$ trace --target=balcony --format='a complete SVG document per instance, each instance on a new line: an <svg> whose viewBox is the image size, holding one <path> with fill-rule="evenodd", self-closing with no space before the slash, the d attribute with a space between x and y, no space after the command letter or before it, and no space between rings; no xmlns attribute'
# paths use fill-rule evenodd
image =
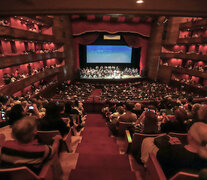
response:
<svg viewBox="0 0 207 180"><path fill-rule="evenodd" d="M47 86L47 87L43 89L38 93L33 95L32 98L35 98L41 96L45 98L52 97L52 94L53 96L55 91L58 86L58 82L53 84Z"/></svg>
<svg viewBox="0 0 207 180"><path fill-rule="evenodd" d="M178 73L181 74L187 74L191 76L194 76L199 77L205 79L207 79L207 72L202 72L194 70L191 70L186 68L178 67L180 68L174 67L172 67L172 72Z"/></svg>
<svg viewBox="0 0 207 180"><path fill-rule="evenodd" d="M47 69L44 71L36 74L32 76L30 76L24 79L22 79L13 83L6 85L1 88L0 89L0 93L4 95L12 95L17 92L20 91L26 87L27 87L32 84L36 82L47 78L50 77L57 75L59 71L62 67L57 67L59 68L51 69Z"/></svg>
<svg viewBox="0 0 207 180"><path fill-rule="evenodd" d="M201 94L206 96L207 94L207 89L203 87L198 87L194 85L188 84L173 80L171 80L170 83L170 85L178 87L177 86L181 87L179 86L183 86L185 90L192 92L192 91L197 93L201 95Z"/></svg>
<svg viewBox="0 0 207 180"><path fill-rule="evenodd" d="M187 68L178 67L168 66L162 65L161 64L160 69L164 69L166 71L170 71L168 72L172 73L187 74L193 76L199 77L205 79L207 79L207 72L202 72L194 70L187 69Z"/></svg>
<svg viewBox="0 0 207 180"><path fill-rule="evenodd" d="M193 54L176 53L175 53L161 53L161 59L169 59L173 58L182 59L190 60L199 61L207 61L207 55Z"/></svg>
<svg viewBox="0 0 207 180"><path fill-rule="evenodd" d="M43 60L45 60L53 58L60 59L64 59L65 57L65 53L63 52L52 52L50 53L44 53L23 55L5 56L0 56L0 69L6 68L7 67L19 65L28 63L35 62Z"/></svg>
<svg viewBox="0 0 207 180"><path fill-rule="evenodd" d="M207 27L207 19L201 19L203 20L194 21L196 22L191 22L181 23L180 26L180 30L188 30L188 29L192 30L196 30L201 29L202 26L203 28Z"/></svg>
<svg viewBox="0 0 207 180"><path fill-rule="evenodd" d="M180 38L177 40L177 44L206 44L207 42L207 37L201 37L203 36L199 37L194 37Z"/></svg>
<svg viewBox="0 0 207 180"><path fill-rule="evenodd" d="M14 28L7 26L0 26L0 36L9 37L11 38L22 39L32 40L39 41L56 42L54 36L42 34L40 33L28 31Z"/></svg>

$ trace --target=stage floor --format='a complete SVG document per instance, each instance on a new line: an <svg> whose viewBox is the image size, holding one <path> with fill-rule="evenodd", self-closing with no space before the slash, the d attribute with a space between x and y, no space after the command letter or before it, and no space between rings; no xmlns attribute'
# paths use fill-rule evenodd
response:
<svg viewBox="0 0 207 180"><path fill-rule="evenodd" d="M83 78L76 81L91 83L115 83L130 82L134 82L146 80L146 78L145 77L137 76L131 76L133 77L128 76L127 78L106 78L108 79L104 78Z"/></svg>
<svg viewBox="0 0 207 180"><path fill-rule="evenodd" d="M79 79L88 80L119 80L132 79L143 78L139 75L134 76L126 75L121 76L123 77L117 76L113 76L99 77L82 77Z"/></svg>

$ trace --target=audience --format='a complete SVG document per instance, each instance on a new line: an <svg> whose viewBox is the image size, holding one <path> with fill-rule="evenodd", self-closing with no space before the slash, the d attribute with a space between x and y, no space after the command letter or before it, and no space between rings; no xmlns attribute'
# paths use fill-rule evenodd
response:
<svg viewBox="0 0 207 180"><path fill-rule="evenodd" d="M55 99L64 99L68 101L75 102L76 100L79 101L87 101L90 95L95 88L93 84L85 83L81 83L77 82L71 83L65 82L61 84L61 85L57 90L56 95L52 98Z"/></svg>
<svg viewBox="0 0 207 180"><path fill-rule="evenodd" d="M115 85L106 85L102 86L102 100L105 96L106 107L102 109L103 114L106 118L107 124L113 135L117 136L120 122L129 123L129 128L131 135L137 132L145 134L154 134L174 132L179 133L188 133L188 145L183 144L177 139L167 135L155 138L145 138L142 144L141 151L141 161L146 164L148 157L148 153L154 153L159 161L167 177L174 175L178 170L182 170L186 168L192 170L199 170L206 167L206 163L207 155L205 147L207 140L204 135L207 131L206 121L207 117L207 105L202 102L197 102L190 97L202 98L202 96L187 92L183 89L173 88L165 84L144 81L135 83L124 83L119 86ZM83 103L88 101L89 97L95 88L94 84L75 82L64 82L57 88L56 95L51 99L45 99L37 95L39 90L47 87L46 82L40 82L39 86L32 86L32 92L20 97L8 97L0 96L0 105L5 115L5 119L1 120L0 124L4 123L9 130L10 138L6 135L6 141L0 146L1 150L0 157L2 167L15 167L21 165L25 165L37 173L41 168L57 151L59 144L59 140L67 134L70 128L79 131L84 125L86 114ZM61 135L54 138L55 140L53 146L41 145L37 142L36 135L37 130L46 131L51 131L58 130ZM30 152L31 148L34 155L37 151L42 153L29 162L21 152ZM17 154L8 154L7 149L15 149L16 153L20 153L19 159L13 158ZM179 164L171 162L174 158ZM140 100L145 100L146 102L139 103ZM21 160L25 164L18 164ZM53 80L49 85L56 83Z"/></svg>
<svg viewBox="0 0 207 180"><path fill-rule="evenodd" d="M187 122L188 118L187 114L185 110L181 108L180 108L176 110L174 114L175 114L175 119L173 120L169 120L166 118L165 118L163 123L160 125L161 129L161 132L166 133L172 132L181 133L187 133Z"/></svg>
<svg viewBox="0 0 207 180"><path fill-rule="evenodd" d="M61 111L60 107L55 103L54 102L50 102L47 106L46 108L46 112L45 116L41 119L39 121L38 126L38 130L44 131L59 130L60 134L64 137L69 131L69 127L67 127L67 125L63 120L61 117L60 111Z"/></svg>
<svg viewBox="0 0 207 180"><path fill-rule="evenodd" d="M131 103L127 103L126 106L126 113L124 115L120 116L119 121L119 122L123 122L134 123L137 121L137 115L133 113L132 112L133 108L133 104Z"/></svg>
<svg viewBox="0 0 207 180"><path fill-rule="evenodd" d="M8 73L4 73L3 78L5 85L12 83L17 81L28 77L32 75L34 75L41 72L45 71L47 69L53 69L57 67L56 64L49 66L50 67L46 66L41 68L36 69L36 68L31 69L31 65L30 64L27 66L28 72L27 74L23 73L20 73L18 69L16 69L15 73L10 74Z"/></svg>
<svg viewBox="0 0 207 180"><path fill-rule="evenodd" d="M3 144L0 148L0 166L5 168L11 167L26 166L32 170L36 173L40 173L39 172L44 163L50 159L58 150L59 145L59 141L61 138L61 136L55 136L54 138L54 142L52 146L44 145L40 145L35 138L35 135L37 130L36 121L34 117L25 117L15 122L12 127L12 135L15 139L10 141L6 141ZM11 152L15 152L16 153L11 153Z"/></svg>
<svg viewBox="0 0 207 180"><path fill-rule="evenodd" d="M139 81L141 82L132 83L128 83L117 85L109 84L103 85L102 94L100 100L101 101L121 102L132 101L162 101L166 99L171 99L172 101L176 101L177 99L181 100L185 100L190 96L195 97L193 98L198 98L205 97L192 92L189 92L187 94L183 87L178 88L168 86L167 84L155 82L145 81Z"/></svg>

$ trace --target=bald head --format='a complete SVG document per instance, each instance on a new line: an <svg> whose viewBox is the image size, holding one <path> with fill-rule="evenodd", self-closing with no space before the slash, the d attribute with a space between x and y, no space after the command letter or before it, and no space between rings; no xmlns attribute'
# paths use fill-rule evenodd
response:
<svg viewBox="0 0 207 180"><path fill-rule="evenodd" d="M18 141L22 143L28 143L33 140L35 133L37 129L36 122L34 117L27 117L29 116L25 117L19 120L13 124L12 129L12 134L14 138Z"/></svg>

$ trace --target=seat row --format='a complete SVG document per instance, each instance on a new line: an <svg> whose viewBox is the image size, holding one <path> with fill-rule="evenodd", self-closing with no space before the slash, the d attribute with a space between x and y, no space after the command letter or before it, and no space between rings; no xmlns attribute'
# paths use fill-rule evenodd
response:
<svg viewBox="0 0 207 180"><path fill-rule="evenodd" d="M144 139L144 138L151 137L155 137L163 135L166 135L165 133L159 134L148 134L134 133L132 138L129 131L130 130L125 130L125 136L127 143L127 152L128 154L132 154L136 160L140 163L141 163L141 146ZM159 163L154 154L149 154L149 158L147 162L146 169L145 180L167 180L167 179ZM193 174L180 171L181 172L177 172L170 180L194 180L198 178L198 176L197 174ZM183 144L187 144L187 133L176 133L171 132L167 135L171 135L169 136L173 137L177 137ZM121 122L121 126L122 128L122 124Z"/></svg>
<svg viewBox="0 0 207 180"><path fill-rule="evenodd" d="M43 166L40 173L38 175L36 174L27 167L26 166L14 168L9 168L1 169L0 167L0 179L15 180L19 179L28 180L50 180L55 179L57 173L58 174L62 174L62 171L61 166L59 162L59 154L58 152L55 156L46 163ZM38 131L37 134L38 141L42 144L52 145L53 141L53 137L57 136L55 135L60 135L60 131L54 130L56 131ZM71 145L72 127L66 135L65 135L61 141L59 149L59 153L60 152L64 151L71 152ZM2 134L0 134L0 145L2 141L4 141L5 136Z"/></svg>

